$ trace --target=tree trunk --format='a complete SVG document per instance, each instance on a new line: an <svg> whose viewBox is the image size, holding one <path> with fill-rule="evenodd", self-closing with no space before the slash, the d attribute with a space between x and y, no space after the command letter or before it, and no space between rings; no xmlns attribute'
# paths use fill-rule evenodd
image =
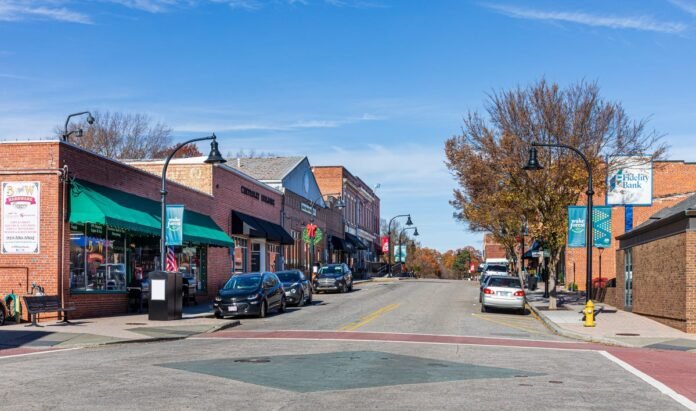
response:
<svg viewBox="0 0 696 411"><path fill-rule="evenodd" d="M549 270L549 310L557 310L557 297L556 286L557 272L558 264L560 260L560 251L551 253L551 258Z"/></svg>

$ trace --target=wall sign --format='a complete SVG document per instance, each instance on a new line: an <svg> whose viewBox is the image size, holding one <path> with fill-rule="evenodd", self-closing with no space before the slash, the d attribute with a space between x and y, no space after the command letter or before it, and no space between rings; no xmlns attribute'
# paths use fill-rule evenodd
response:
<svg viewBox="0 0 696 411"><path fill-rule="evenodd" d="M275 199L272 198L262 194L257 191L251 189L244 186L241 186L241 193L254 198L272 206L275 206Z"/></svg>
<svg viewBox="0 0 696 411"><path fill-rule="evenodd" d="M652 190L653 186L652 163L648 157L629 157L615 156L608 159L609 170L607 180L607 190L606 205L621 205L648 206L652 205Z"/></svg>
<svg viewBox="0 0 696 411"><path fill-rule="evenodd" d="M305 203L301 203L300 205L301 211L302 211L313 216L317 216L317 212L315 208Z"/></svg>
<svg viewBox="0 0 696 411"><path fill-rule="evenodd" d="M38 254L40 241L40 182L2 182L2 219L0 223L2 228L1 238L3 254Z"/></svg>

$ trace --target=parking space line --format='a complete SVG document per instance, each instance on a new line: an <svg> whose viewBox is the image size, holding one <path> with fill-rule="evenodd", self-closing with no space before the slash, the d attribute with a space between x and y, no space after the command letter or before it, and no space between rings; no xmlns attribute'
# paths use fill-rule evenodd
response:
<svg viewBox="0 0 696 411"><path fill-rule="evenodd" d="M381 308L363 317L359 320L348 324L338 329L340 331L352 331L357 329L376 319L389 312L399 307L401 304L391 304Z"/></svg>
<svg viewBox="0 0 696 411"><path fill-rule="evenodd" d="M529 328L521 327L517 325L512 325L507 322L490 318L489 317L474 313L472 313L472 316L484 320L501 325L512 328L518 329L532 334L545 335L544 333L539 332L539 330L533 330Z"/></svg>

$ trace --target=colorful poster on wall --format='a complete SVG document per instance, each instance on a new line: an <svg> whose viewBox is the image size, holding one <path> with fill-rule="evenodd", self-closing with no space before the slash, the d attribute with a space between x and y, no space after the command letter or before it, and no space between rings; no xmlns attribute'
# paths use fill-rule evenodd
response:
<svg viewBox="0 0 696 411"><path fill-rule="evenodd" d="M616 156L608 158L608 162L609 168L607 180L607 190L606 205L623 205L646 206L652 205L652 190L653 186L652 163L649 157L637 157Z"/></svg>
<svg viewBox="0 0 696 411"><path fill-rule="evenodd" d="M586 207L582 206L570 206L568 209L568 243L567 247L572 248L580 248L585 247L586 241Z"/></svg>
<svg viewBox="0 0 696 411"><path fill-rule="evenodd" d="M40 245L40 182L2 182L2 219L0 223L2 227L1 241L3 254L39 254Z"/></svg>
<svg viewBox="0 0 696 411"><path fill-rule="evenodd" d="M184 205L167 205L166 210L166 229L165 231L166 245L171 246L181 246L183 242L183 229L184 209Z"/></svg>
<svg viewBox="0 0 696 411"><path fill-rule="evenodd" d="M608 206L595 206L593 209L593 241L594 247L601 248L607 248L611 245L612 229L612 209Z"/></svg>

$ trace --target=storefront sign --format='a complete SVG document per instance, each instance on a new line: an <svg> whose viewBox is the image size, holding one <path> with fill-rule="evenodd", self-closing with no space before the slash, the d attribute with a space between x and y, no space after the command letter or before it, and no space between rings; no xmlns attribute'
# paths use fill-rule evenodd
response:
<svg viewBox="0 0 696 411"><path fill-rule="evenodd" d="M300 207L302 211L313 216L317 216L317 212L315 208L305 203L301 203Z"/></svg>
<svg viewBox="0 0 696 411"><path fill-rule="evenodd" d="M616 156L608 158L609 169L607 181L607 190L606 205L639 205L648 206L652 205L652 190L653 186L652 163L648 157L634 157Z"/></svg>
<svg viewBox="0 0 696 411"><path fill-rule="evenodd" d="M2 227L1 239L2 243L2 254L38 254L40 241L40 182L2 182L2 219L0 223Z"/></svg>
<svg viewBox="0 0 696 411"><path fill-rule="evenodd" d="M181 246L183 242L183 233L184 205L167 205L166 212L166 245L171 246Z"/></svg>
<svg viewBox="0 0 696 411"><path fill-rule="evenodd" d="M584 248L586 245L586 224L587 208L584 206L570 206L568 209L568 248ZM595 206L593 209L593 216L592 220L593 228L593 247L606 248L610 246L612 233L611 224L611 207L605 206Z"/></svg>
<svg viewBox="0 0 696 411"><path fill-rule="evenodd" d="M275 206L275 199L259 193L259 192L251 189L244 186L241 186L241 193L254 198L272 206Z"/></svg>

